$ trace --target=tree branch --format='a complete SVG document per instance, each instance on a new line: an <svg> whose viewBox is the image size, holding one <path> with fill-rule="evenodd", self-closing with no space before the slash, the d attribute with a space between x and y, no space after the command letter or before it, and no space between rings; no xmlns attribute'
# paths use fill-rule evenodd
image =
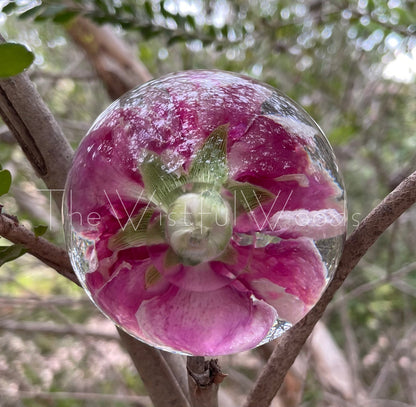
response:
<svg viewBox="0 0 416 407"><path fill-rule="evenodd" d="M174 373L163 356L162 352L139 341L118 328L122 343L132 358L134 364L139 373L146 388L154 404L154 407L191 407L184 393L175 378Z"/></svg>
<svg viewBox="0 0 416 407"><path fill-rule="evenodd" d="M106 26L101 27L84 17L79 16L67 27L67 32L75 43L85 51L90 61L106 88L109 95L114 99L118 98L127 91L136 86L144 82L149 81L152 77L145 66L139 59L132 56L134 54L125 43L113 33L110 27Z"/></svg>
<svg viewBox="0 0 416 407"><path fill-rule="evenodd" d="M316 323L322 316L329 303L350 272L383 232L405 211L416 202L416 171L408 177L375 208L369 214L347 240L337 269L331 282L321 298L314 308L297 324L286 333L280 337L268 362L258 378L246 401L244 407L268 407L281 385L287 372L297 356Z"/></svg>
<svg viewBox="0 0 416 407"><path fill-rule="evenodd" d="M72 268L67 252L63 249L53 244L41 237L37 237L33 232L26 228L16 220L4 214L0 214L0 235L12 242L16 244L20 244L26 248L28 252L49 266L55 269L60 274L67 278L76 284L80 286L80 284Z"/></svg>
<svg viewBox="0 0 416 407"><path fill-rule="evenodd" d="M32 82L28 78L27 74L21 74L4 80L0 80L0 115L20 145L23 151L35 170L37 175L42 178L48 188L52 190L55 201L60 208L63 192L55 190L64 188L67 173L70 167L73 152L62 131L52 114L41 98ZM5 41L0 34L0 43Z"/></svg>
<svg viewBox="0 0 416 407"><path fill-rule="evenodd" d="M223 374L216 360L205 361L204 357L187 357L187 363L188 377L191 403L193 407L218 407L218 386L224 379L227 375Z"/></svg>

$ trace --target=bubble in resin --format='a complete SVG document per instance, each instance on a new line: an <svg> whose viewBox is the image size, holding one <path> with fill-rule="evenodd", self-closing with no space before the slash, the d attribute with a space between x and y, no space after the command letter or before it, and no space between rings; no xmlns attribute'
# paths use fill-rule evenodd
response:
<svg viewBox="0 0 416 407"><path fill-rule="evenodd" d="M245 76L219 71L196 70L172 74L147 83L125 94L100 115L79 146L67 181L64 200L64 217L67 245L73 266L85 290L100 310L126 332L146 343L165 350L184 354L212 356L244 351L274 339L301 319L317 302L330 279L339 259L345 235L346 221L343 185L331 147L320 129L305 111L278 90Z"/></svg>

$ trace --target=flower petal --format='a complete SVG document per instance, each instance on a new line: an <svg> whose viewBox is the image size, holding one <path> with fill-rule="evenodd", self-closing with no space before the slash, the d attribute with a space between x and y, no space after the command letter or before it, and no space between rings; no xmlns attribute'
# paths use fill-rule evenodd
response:
<svg viewBox="0 0 416 407"><path fill-rule="evenodd" d="M196 355L211 356L239 352L256 346L263 340L274 323L276 316L274 309L262 301L253 301L247 293L239 292L231 287L224 287L218 290L207 292L192 292L172 286L166 293L143 302L136 315L139 326L156 342L167 347Z"/></svg>
<svg viewBox="0 0 416 407"><path fill-rule="evenodd" d="M255 115L259 114L262 103L271 96L272 91L266 88L250 78L217 71L195 71L188 73L180 73L174 76L174 80L166 86L174 104L176 113L181 120L183 131L187 133L189 139L195 140L195 133L203 134L205 139L219 125L229 124L229 138L231 142L238 139L246 130Z"/></svg>
<svg viewBox="0 0 416 407"><path fill-rule="evenodd" d="M94 293L94 300L99 306L116 324L121 326L133 335L142 339L146 337L140 326L138 325L135 315L141 303L145 300L159 294L167 288L168 284L166 281L159 281L154 283L150 288L146 286L146 272L151 266L151 261L149 259L133 264L124 261L120 263L110 278L98 291Z"/></svg>
<svg viewBox="0 0 416 407"><path fill-rule="evenodd" d="M239 181L249 177L255 177L272 179L287 174L304 173L310 163L308 155L298 137L289 133L286 129L267 116L257 115L247 130L231 147L228 158L230 167L230 174L232 178Z"/></svg>
<svg viewBox="0 0 416 407"><path fill-rule="evenodd" d="M312 155L303 136L296 134L294 127L292 134L287 128L268 116L259 115L254 120L245 134L241 136L239 140L232 145L228 157L231 178L240 182L245 182L264 189L270 192L275 197L264 202L259 201L249 214L242 214L238 217L236 225L236 232L243 233L272 230L272 219L275 214L283 211L303 209L315 211L327 208L333 208L339 212L343 211L341 200L342 193L337 180L332 177L330 171L323 164L321 169L313 163ZM319 129L310 128L319 135ZM328 149L328 155L333 153ZM302 126L309 126L303 122Z"/></svg>
<svg viewBox="0 0 416 407"><path fill-rule="evenodd" d="M249 265L249 272L240 275L239 280L252 290L256 298L260 299L275 307L279 317L295 324L318 300L325 286L327 275L326 269L319 252L311 239L305 238L298 239L283 240L276 244L271 244L263 248L254 249L252 259Z"/></svg>
<svg viewBox="0 0 416 407"><path fill-rule="evenodd" d="M148 250L154 264L157 269L169 282L178 287L197 292L218 290L220 288L230 284L239 275L246 265L250 255L251 247L238 247L236 243L231 240L229 249L224 253L227 258L222 258L218 261L214 260L209 262L201 263L195 266L189 266L176 262L171 263L168 256L172 253L168 245L157 245L149 246Z"/></svg>

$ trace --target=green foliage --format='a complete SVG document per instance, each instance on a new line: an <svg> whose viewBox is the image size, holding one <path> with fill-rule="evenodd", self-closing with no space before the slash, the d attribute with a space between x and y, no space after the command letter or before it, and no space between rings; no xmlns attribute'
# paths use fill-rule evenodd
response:
<svg viewBox="0 0 416 407"><path fill-rule="evenodd" d="M11 185L12 179L10 171L1 169L1 165L0 168L0 196L7 194L9 190Z"/></svg>
<svg viewBox="0 0 416 407"><path fill-rule="evenodd" d="M45 234L48 228L46 225L39 225L34 227L34 232L37 237L41 236Z"/></svg>
<svg viewBox="0 0 416 407"><path fill-rule="evenodd" d="M5 264L5 263L10 262L20 257L26 253L26 250L22 245L16 244L8 246L0 246L0 267Z"/></svg>
<svg viewBox="0 0 416 407"><path fill-rule="evenodd" d="M5 78L16 75L22 72L30 66L34 60L34 54L30 51L23 44L13 43L0 43L0 78Z"/></svg>

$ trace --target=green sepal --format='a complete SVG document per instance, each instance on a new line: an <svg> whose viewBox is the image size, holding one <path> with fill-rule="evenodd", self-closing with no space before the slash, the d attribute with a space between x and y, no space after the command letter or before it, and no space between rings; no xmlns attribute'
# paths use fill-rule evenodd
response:
<svg viewBox="0 0 416 407"><path fill-rule="evenodd" d="M152 227L148 228L153 213L153 209L146 207L139 211L138 215L132 218L130 222L109 239L108 246L109 249L114 251L118 250L122 250L134 247L146 246L150 243L155 244L160 242L164 242L164 237L160 235L160 229Z"/></svg>
<svg viewBox="0 0 416 407"><path fill-rule="evenodd" d="M149 200L166 211L172 202L183 193L181 188L186 182L186 177L178 175L172 172L168 172L166 167L161 160L159 156L153 153L149 153L139 168L142 178L147 196Z"/></svg>
<svg viewBox="0 0 416 407"><path fill-rule="evenodd" d="M26 253L27 251L22 245L18 244L13 244L15 245L5 246L0 246L0 266L1 266L6 263L14 260Z"/></svg>
<svg viewBox="0 0 416 407"><path fill-rule="evenodd" d="M237 215L242 212L251 212L263 203L270 200L275 198L275 195L266 189L259 186L254 185L247 182L240 182L229 179L224 185L224 187L233 194L233 200L235 200L237 212Z"/></svg>
<svg viewBox="0 0 416 407"><path fill-rule="evenodd" d="M193 183L203 183L211 185L219 190L220 186L228 179L227 152L227 147L228 131L229 125L225 124L218 127L210 134L199 151L197 153L191 165L188 178L188 182Z"/></svg>
<svg viewBox="0 0 416 407"><path fill-rule="evenodd" d="M158 270L152 265L146 270L145 275L145 289L147 289L151 287L161 280L162 276Z"/></svg>
<svg viewBox="0 0 416 407"><path fill-rule="evenodd" d="M175 253L171 247L169 247L166 253L164 260L164 266L168 269L177 265L183 263L183 260Z"/></svg>

